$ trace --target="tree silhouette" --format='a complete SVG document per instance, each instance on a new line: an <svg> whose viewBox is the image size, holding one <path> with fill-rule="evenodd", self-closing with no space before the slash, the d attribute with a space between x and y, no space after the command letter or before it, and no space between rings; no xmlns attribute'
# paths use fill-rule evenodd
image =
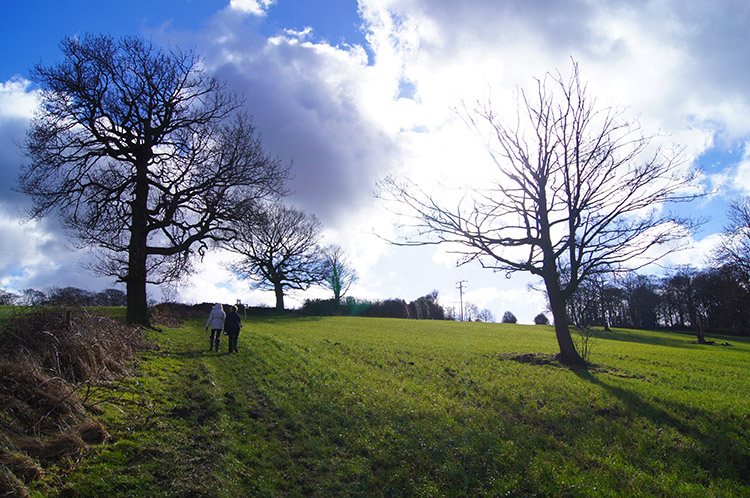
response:
<svg viewBox="0 0 750 498"><path fill-rule="evenodd" d="M276 203L269 205L241 221L237 226L237 237L224 244L228 249L242 256L241 262L229 265L232 270L243 278L253 279L252 288L273 290L276 298L276 309L284 310L284 289L306 290L311 286L322 282L325 278L324 261L318 244L322 225L314 215Z"/></svg>
<svg viewBox="0 0 750 498"><path fill-rule="evenodd" d="M98 247L101 258L91 268L126 283L128 321L148 325L146 284L175 281L191 271L192 256L232 237L231 223L253 203L282 194L289 168L266 154L250 120L239 111L243 102L203 71L200 60L191 52L163 51L139 38L126 37L116 41L109 36L86 36L82 38L66 38L60 44L64 60L50 67L38 65L32 70L32 79L43 87L41 104L23 145L28 161L22 167L17 188L34 199L29 215L36 219L57 210L62 224L85 246Z"/></svg>

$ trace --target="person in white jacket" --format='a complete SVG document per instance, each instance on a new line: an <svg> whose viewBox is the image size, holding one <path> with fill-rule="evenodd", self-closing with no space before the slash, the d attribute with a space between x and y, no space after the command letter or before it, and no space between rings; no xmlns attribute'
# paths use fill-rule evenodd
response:
<svg viewBox="0 0 750 498"><path fill-rule="evenodd" d="M216 352L219 352L219 347L221 339L221 334L224 327L224 323L226 315L221 304L216 302L210 313L206 325L206 330L210 330L210 344L209 351L215 348Z"/></svg>

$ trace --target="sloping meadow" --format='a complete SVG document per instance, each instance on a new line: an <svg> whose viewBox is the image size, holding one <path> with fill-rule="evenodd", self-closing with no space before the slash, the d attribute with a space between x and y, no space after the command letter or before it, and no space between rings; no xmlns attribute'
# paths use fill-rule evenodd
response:
<svg viewBox="0 0 750 498"><path fill-rule="evenodd" d="M138 394L143 403L110 407L104 402L101 418L112 438L71 472L65 484L45 488L72 496L446 496L746 496L750 495L749 340L724 338L711 346L693 344L690 335L633 331L597 332L591 341L593 368L572 370L555 361L556 343L551 327L367 318L246 318L237 354L209 352L203 317L159 334L160 349L141 355Z"/></svg>

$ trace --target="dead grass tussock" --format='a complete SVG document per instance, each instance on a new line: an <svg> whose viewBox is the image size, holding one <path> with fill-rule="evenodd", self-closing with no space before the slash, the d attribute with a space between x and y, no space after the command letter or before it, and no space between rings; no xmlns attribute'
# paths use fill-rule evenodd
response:
<svg viewBox="0 0 750 498"><path fill-rule="evenodd" d="M124 366L134 357L134 352L147 346L142 330L127 325L108 317L91 314L82 308L70 312L70 321L67 320L67 310L51 308L34 313L28 313L6 323L3 329L0 345L0 358L12 358L14 362L26 356L41 367L70 382L78 383L93 379L108 380L124 372Z"/></svg>
<svg viewBox="0 0 750 498"><path fill-rule="evenodd" d="M69 310L54 308L22 313L3 323L0 332L0 414L0 496L29 496L25 485L39 478L49 464L73 464L86 454L88 445L103 444L110 436L102 424L92 419L81 395L82 390L123 378L137 351L151 347L141 329L128 326L111 318L92 314L83 309Z"/></svg>
<svg viewBox="0 0 750 498"><path fill-rule="evenodd" d="M25 358L21 363L14 364L8 359L0 360L0 375L5 381L0 388L0 405L3 411L4 418L27 434L43 434L66 429L85 413L81 400L75 393L74 386L60 377L46 375L39 366Z"/></svg>
<svg viewBox="0 0 750 498"><path fill-rule="evenodd" d="M18 478L10 468L3 464L0 464L0 497L9 497L26 498L30 496L23 481Z"/></svg>
<svg viewBox="0 0 750 498"><path fill-rule="evenodd" d="M28 483L40 478L42 474L42 469L38 462L26 454L19 452L13 452L6 450L0 450L0 465L11 471L13 475L23 482Z"/></svg>

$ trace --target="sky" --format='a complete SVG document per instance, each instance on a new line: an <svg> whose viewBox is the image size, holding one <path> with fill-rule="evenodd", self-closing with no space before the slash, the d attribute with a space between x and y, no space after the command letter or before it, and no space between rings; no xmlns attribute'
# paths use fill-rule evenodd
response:
<svg viewBox="0 0 750 498"><path fill-rule="evenodd" d="M22 216L30 200L12 190L24 158L19 147L35 109L37 87L27 79L32 65L50 65L60 60L59 41L64 37L100 34L141 36L166 49L191 49L203 58L206 69L243 95L268 152L294 165L289 204L315 214L324 225L324 242L342 245L360 278L348 295L368 299L400 298L410 301L437 289L441 305L457 308L461 281L464 301L492 311L498 321L507 310L528 324L546 305L537 280L522 274L508 276L471 265L456 267L456 256L440 246L398 247L383 240L399 235L385 206L373 193L387 175L406 177L434 188L436 178L445 184L477 182L492 164L480 140L468 129L457 108L490 98L502 114L515 115L513 96L549 71L567 74L574 59L597 105L619 107L666 143L681 146L686 166L701 168L706 196L683 208L685 212L710 218L684 251L669 256L652 273L677 265L704 266L725 222L728 201L750 193L750 3L745 0L377 0L210 0L50 1L4 2L0 19L0 203L0 287L7 291L72 286L94 291L119 286L84 269L91 253L78 249L54 217L29 221ZM213 251L198 266L200 271L178 288L149 288L151 300L174 299L189 303L216 302L274 305L273 293L257 291L225 270L229 254ZM297 307L305 299L329 297L330 291L318 287L288 296L287 303Z"/></svg>

